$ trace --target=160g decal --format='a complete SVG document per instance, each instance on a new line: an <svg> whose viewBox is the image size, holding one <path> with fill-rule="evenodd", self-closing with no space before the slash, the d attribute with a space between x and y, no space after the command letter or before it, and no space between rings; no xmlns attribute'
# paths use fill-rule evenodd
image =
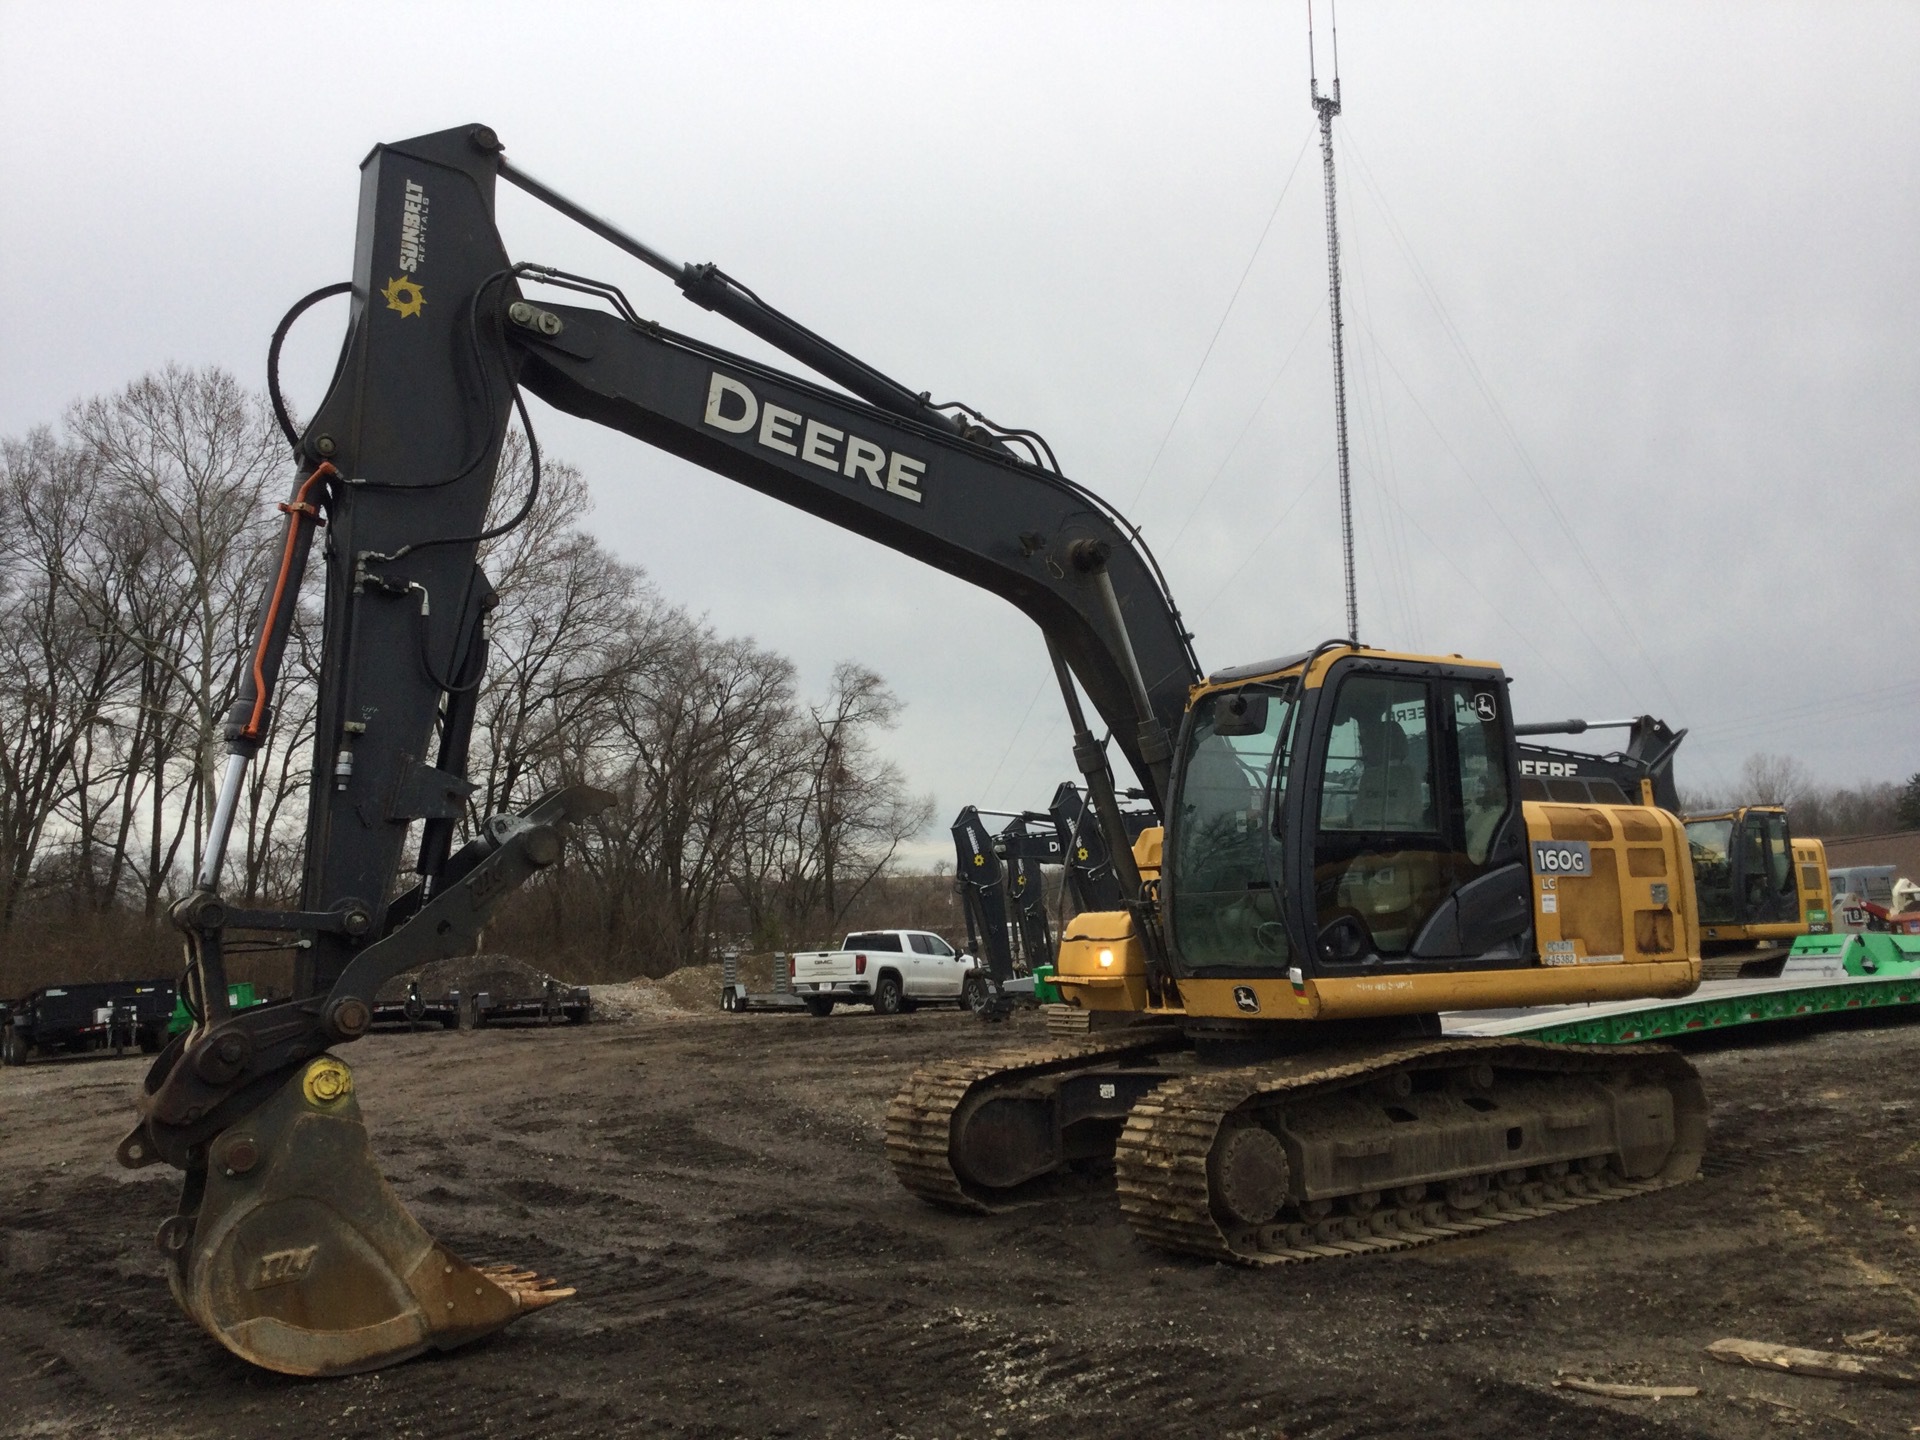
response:
<svg viewBox="0 0 1920 1440"><path fill-rule="evenodd" d="M1585 841L1537 841L1532 841L1532 860L1534 873L1543 875L1583 877L1591 874L1590 844Z"/></svg>

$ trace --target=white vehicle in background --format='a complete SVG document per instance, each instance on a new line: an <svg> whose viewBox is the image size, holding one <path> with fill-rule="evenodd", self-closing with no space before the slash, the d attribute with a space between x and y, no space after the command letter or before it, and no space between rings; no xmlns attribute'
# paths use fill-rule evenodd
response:
<svg viewBox="0 0 1920 1440"><path fill-rule="evenodd" d="M938 935L923 930L893 929L849 932L839 950L793 953L788 964L792 989L815 1016L828 1016L837 1003L871 1003L878 1014L900 1014L924 1003L953 1003L976 1010L986 1000L988 985L985 970L973 956L956 950Z"/></svg>

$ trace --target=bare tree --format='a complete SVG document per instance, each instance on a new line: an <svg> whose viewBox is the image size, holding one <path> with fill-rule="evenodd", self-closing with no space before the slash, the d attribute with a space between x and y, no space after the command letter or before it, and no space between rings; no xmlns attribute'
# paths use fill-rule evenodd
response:
<svg viewBox="0 0 1920 1440"><path fill-rule="evenodd" d="M488 664L477 712L475 744L476 807L480 815L498 813L533 798L529 791L580 777L587 767L579 747L600 731L621 676L644 662L647 638L634 623L636 615L660 607L638 568L619 562L579 527L590 507L589 494L577 469L549 459L544 465L541 500L522 524L490 544L481 555L499 601L488 617ZM511 435L503 449L495 509L517 504L531 478L526 447L518 435Z"/></svg>
<svg viewBox="0 0 1920 1440"><path fill-rule="evenodd" d="M1790 756L1768 753L1753 753L1743 762L1740 779L1741 803L1793 806L1812 790L1812 775L1802 763Z"/></svg>
<svg viewBox="0 0 1920 1440"><path fill-rule="evenodd" d="M67 417L68 427L112 489L120 527L150 543L142 573L146 589L106 616L142 654L146 667L139 707L147 727L144 746L147 847L140 875L148 914L155 913L172 880L184 844L190 864L197 864L205 838L207 785L215 766L222 723L234 692L236 659L245 646L278 525L268 499L286 475L286 447L264 399L215 366L193 371L170 365L115 394L76 404Z"/></svg>
<svg viewBox="0 0 1920 1440"><path fill-rule="evenodd" d="M473 818L519 807L553 786L586 780L617 799L501 918L547 955L561 947L604 973L660 972L711 953L718 935L744 928L779 938L838 923L857 908L922 907L934 890L888 874L901 841L926 825L932 808L878 752L875 738L898 718L899 702L876 674L850 662L839 666L820 705L801 703L791 662L743 637L724 637L663 598L583 530L589 496L576 469L548 460L537 506L485 549L464 603L482 614L491 664L442 681L450 695L479 685L469 771L478 781ZM29 889L89 919L93 948L160 956L159 914L205 846L209 790L237 672L277 546L283 446L263 401L217 370L170 368L68 410L64 438L47 429L0 443L0 941ZM291 899L299 884L319 663L318 612L304 596L276 698L276 723L247 778L234 849L244 901ZM493 518L518 510L533 477L525 444L513 436L505 444Z"/></svg>
<svg viewBox="0 0 1920 1440"><path fill-rule="evenodd" d="M60 443L43 428L21 442L0 442L0 935L10 928L59 809L94 778L94 737L126 665L126 646L76 602L69 568L88 554L86 538L102 504L100 476L85 453Z"/></svg>

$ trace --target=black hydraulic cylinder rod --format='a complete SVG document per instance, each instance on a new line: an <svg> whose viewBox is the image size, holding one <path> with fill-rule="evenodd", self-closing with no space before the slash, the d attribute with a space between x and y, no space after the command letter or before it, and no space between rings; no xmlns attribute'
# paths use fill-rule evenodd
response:
<svg viewBox="0 0 1920 1440"><path fill-rule="evenodd" d="M1069 548L1074 568L1091 577L1113 634L1113 649L1123 662L1123 671L1138 719L1138 745L1162 798L1169 793L1171 746L1165 726L1159 720L1147 690L1125 616L1109 572L1110 547L1100 540L1079 540Z"/></svg>
<svg viewBox="0 0 1920 1440"><path fill-rule="evenodd" d="M1515 725L1514 732L1517 736L1560 734L1577 735L1590 730L1631 728L1639 722L1631 719L1623 720L1589 721L1580 718L1553 722L1535 722Z"/></svg>
<svg viewBox="0 0 1920 1440"><path fill-rule="evenodd" d="M721 315L877 407L961 434L967 433L965 424L931 406L927 397L896 381L764 302L713 264L677 263L508 162L503 155L498 158L499 176L673 280L691 302Z"/></svg>
<svg viewBox="0 0 1920 1440"><path fill-rule="evenodd" d="M1104 751L1089 731L1072 674L1059 648L1048 638L1048 651L1069 717L1076 761L1086 780L1090 797L1124 896L1130 901L1141 897L1142 881L1121 815Z"/></svg>
<svg viewBox="0 0 1920 1440"><path fill-rule="evenodd" d="M296 611L326 482L337 474L334 465L323 461L298 477L290 500L279 507L288 516L278 562L253 624L253 643L240 660L235 700L223 731L230 755L195 882L198 889L216 890L248 763L259 751L270 726L273 696ZM224 1006L224 989L218 1003Z"/></svg>
<svg viewBox="0 0 1920 1440"><path fill-rule="evenodd" d="M298 478L290 500L279 507L287 516L279 560L255 618L253 643L241 662L235 700L225 726L224 737L231 753L251 758L262 745L270 726L272 698L295 614L326 481L336 473L333 464L323 462Z"/></svg>

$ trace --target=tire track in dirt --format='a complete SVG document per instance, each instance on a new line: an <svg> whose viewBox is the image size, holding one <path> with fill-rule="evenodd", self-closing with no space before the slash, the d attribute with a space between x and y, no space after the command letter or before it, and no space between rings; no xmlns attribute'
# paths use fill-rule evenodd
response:
<svg viewBox="0 0 1920 1440"><path fill-rule="evenodd" d="M377 1148L427 1226L471 1258L522 1260L579 1287L579 1296L468 1350L337 1382L294 1382L249 1369L203 1336L172 1306L149 1237L173 1204L171 1183L124 1182L105 1167L137 1063L0 1075L8 1166L0 1176L0 1432L223 1436L873 1436L1088 1440L1118 1435L1464 1440L1473 1435L1756 1438L1776 1434L1774 1407L1744 1398L1761 1388L1801 1406L1800 1433L1905 1434L1908 1397L1764 1376L1702 1374L1701 1346L1725 1333L1821 1345L1870 1326L1913 1335L1920 1246L1905 1228L1920 1211L1913 1118L1920 1113L1920 1027L1812 1031L1786 1042L1698 1054L1716 1105L1707 1178L1658 1200L1586 1211L1431 1250L1351 1263L1338 1275L1272 1277L1162 1256L1134 1242L1099 1174L1068 1199L988 1220L952 1216L912 1202L891 1181L878 1137L886 1102L915 1062L1036 1044L1038 1025L988 1032L960 1016L927 1012L890 1023L865 1016L666 1020L565 1031L379 1037L348 1049ZM1708 1395L1655 1410L1552 1391L1559 1370L1598 1377L1702 1384Z"/></svg>

